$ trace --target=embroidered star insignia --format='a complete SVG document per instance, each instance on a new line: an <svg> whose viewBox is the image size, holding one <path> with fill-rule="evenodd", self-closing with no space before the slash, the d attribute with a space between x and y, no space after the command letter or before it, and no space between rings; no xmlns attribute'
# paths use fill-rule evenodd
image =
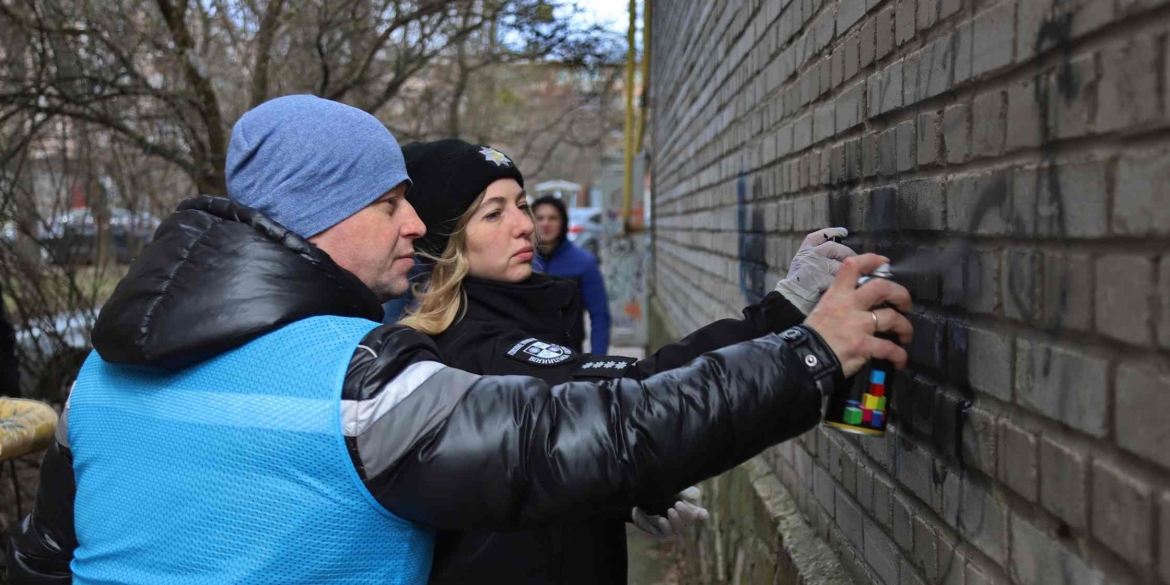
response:
<svg viewBox="0 0 1170 585"><path fill-rule="evenodd" d="M513 163L507 156L493 148L484 146L486 147L481 147L479 152L484 155L486 161L494 163L498 167L511 166Z"/></svg>

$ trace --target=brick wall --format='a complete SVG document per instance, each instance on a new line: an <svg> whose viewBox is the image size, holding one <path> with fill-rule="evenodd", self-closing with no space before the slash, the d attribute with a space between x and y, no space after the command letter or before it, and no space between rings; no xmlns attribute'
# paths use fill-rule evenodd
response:
<svg viewBox="0 0 1170 585"><path fill-rule="evenodd" d="M891 405L894 423L885 439L863 439L818 429L763 456L803 517L856 583L1170 584L1170 112L1169 1L1159 0L655 0L653 8L651 157L654 181L654 311L673 336L731 314L773 288L806 231L833 224L853 230L857 247L889 254L898 266L922 268L904 280L916 297L913 369L897 381ZM760 523L750 509L712 500L722 512L692 541L695 580L748 582L752 562L782 564L776 535L758 530L731 539L721 531Z"/></svg>

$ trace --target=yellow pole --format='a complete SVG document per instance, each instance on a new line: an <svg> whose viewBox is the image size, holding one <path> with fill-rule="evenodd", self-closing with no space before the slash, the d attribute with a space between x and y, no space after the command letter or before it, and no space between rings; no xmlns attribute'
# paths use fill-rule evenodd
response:
<svg viewBox="0 0 1170 585"><path fill-rule="evenodd" d="M635 142L634 81L636 47L635 42L636 14L636 0L629 0L629 25L627 37L628 45L626 68L625 106L626 110L624 130L625 145L624 160L624 179L622 217L623 229L628 231L629 223L629 213L632 200L633 182L633 162Z"/></svg>
<svg viewBox="0 0 1170 585"><path fill-rule="evenodd" d="M636 134L637 138L635 152L642 152L648 106L650 75L651 41L651 10L652 0L643 0L643 11L642 15L643 25L642 56L641 71L642 97Z"/></svg>

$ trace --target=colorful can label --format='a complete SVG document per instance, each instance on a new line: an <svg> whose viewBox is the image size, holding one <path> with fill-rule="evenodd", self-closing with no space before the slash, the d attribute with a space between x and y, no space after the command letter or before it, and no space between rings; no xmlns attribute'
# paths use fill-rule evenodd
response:
<svg viewBox="0 0 1170 585"><path fill-rule="evenodd" d="M874 360L858 375L847 381L843 388L838 388L830 395L828 407L824 421L826 425L842 431L875 436L884 435L887 421L888 382L892 367L888 362Z"/></svg>

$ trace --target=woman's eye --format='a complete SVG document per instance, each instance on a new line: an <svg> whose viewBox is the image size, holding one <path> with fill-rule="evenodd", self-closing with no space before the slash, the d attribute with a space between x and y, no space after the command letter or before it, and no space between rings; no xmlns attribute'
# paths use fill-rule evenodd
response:
<svg viewBox="0 0 1170 585"><path fill-rule="evenodd" d="M499 211L494 211L485 216L485 219L492 220L496 219L501 216L501 212Z"/></svg>

